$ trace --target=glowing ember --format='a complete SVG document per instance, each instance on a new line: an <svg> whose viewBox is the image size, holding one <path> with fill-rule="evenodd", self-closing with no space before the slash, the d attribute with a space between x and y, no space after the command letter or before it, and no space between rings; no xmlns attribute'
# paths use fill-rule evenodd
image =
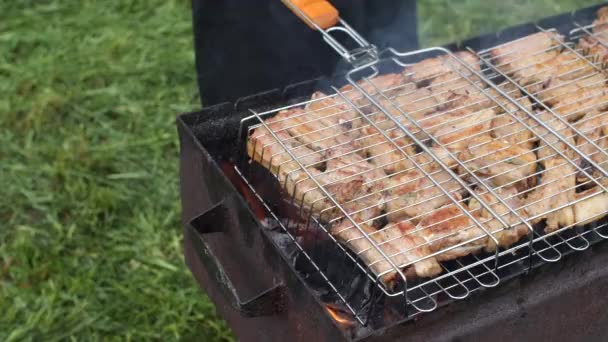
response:
<svg viewBox="0 0 608 342"><path fill-rule="evenodd" d="M327 311L334 321L335 321L340 324L345 325L353 325L355 322L351 319L347 317L346 318L346 314L337 309L333 308L329 305L326 305L325 307Z"/></svg>

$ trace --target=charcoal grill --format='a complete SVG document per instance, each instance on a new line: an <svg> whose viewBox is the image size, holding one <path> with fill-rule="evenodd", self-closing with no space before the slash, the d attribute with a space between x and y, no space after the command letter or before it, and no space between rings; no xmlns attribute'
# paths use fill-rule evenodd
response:
<svg viewBox="0 0 608 342"><path fill-rule="evenodd" d="M532 219L522 217L520 208L513 208L472 169L473 159L463 161L451 155L450 143L443 143L416 120L408 120L408 127L393 115L395 111L406 116L386 90L374 85L370 78L442 53L447 55L460 78L480 91L493 106L500 106L524 129L532 132L576 171L599 190L576 200L580 201L605 194L607 189L590 170L606 173L590 156L607 153L592 139L585 138L592 152L586 153L570 142L563 132L539 119L498 85L509 82L546 111L550 121L558 122L574 133L586 136L537 97L543 94L527 91L498 67L487 49L542 30L569 33L570 40L556 43L552 48L571 52L595 72L602 73L602 65L577 49L575 42L588 28L598 6L468 40L462 44L403 53L391 49L373 52L379 58L354 58L344 50L354 67L345 77L313 80L286 87L283 91L271 91L178 117L181 152L181 182L186 263L240 338L255 340L270 340L288 336L300 340L315 338L322 340L386 340L407 336L413 340L456 340L468 338L535 338L580 339L599 338L606 333L605 324L608 320L602 295L608 278L602 263L607 257L605 244L596 244L608 237L605 220L592 217L545 234ZM329 223L313 208L307 208L281 190L288 188L280 170L269 172L257 163L251 163L246 147L253 129L264 127L302 171L307 166L264 120L284 110L323 101L328 98L339 98L357 112L364 121L406 158L403 148L370 118L383 114L425 154L471 194L490 215L485 222L461 210L483 234L427 256L398 265L361 227L362 223L336 201L332 203L341 214L381 258L370 263L362 261L362 253L352 253L347 244L328 232ZM442 274L429 279L410 279L404 270L417 262L482 239L497 241L494 235L514 225L506 217L513 217L527 229L527 237L514 245L441 263ZM470 181L463 181L424 140L431 138L457 164ZM463 48L475 52L483 63L479 73L451 51ZM411 161L457 208L462 209L462 200L455 197L417 162ZM495 96L502 97L533 121L524 121ZM327 186L308 171L307 176L331 199ZM471 189L471 178L493 200L487 201ZM558 143L568 146L576 154L570 158L553 146ZM395 273L399 284L390 286L381 278L390 272ZM493 219L503 226L497 230L489 232L485 223ZM356 105L352 99L367 98L371 111ZM310 100L306 98L316 90L323 90L328 96ZM337 88L346 81L352 85L351 94ZM494 208L497 203L506 206L508 213L498 214ZM362 47L369 46L364 38L350 34ZM373 271L373 262L387 265L382 269ZM554 212L575 203L571 202L550 210ZM371 92L360 87L371 82Z"/></svg>

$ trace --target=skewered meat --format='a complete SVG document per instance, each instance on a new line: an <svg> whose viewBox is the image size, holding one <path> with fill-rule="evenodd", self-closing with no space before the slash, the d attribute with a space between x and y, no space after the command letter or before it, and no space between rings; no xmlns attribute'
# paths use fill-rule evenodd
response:
<svg viewBox="0 0 608 342"><path fill-rule="evenodd" d="M467 66L477 72L481 71L478 57L472 53L464 51L461 51L454 53L456 57L466 64L466 66L464 65L449 55L445 55L433 58L426 59L420 62L410 65L404 69L404 75L412 81L420 85L428 82L439 75L447 73L454 73L456 69L468 76L472 74L467 68Z"/></svg>
<svg viewBox="0 0 608 342"><path fill-rule="evenodd" d="M435 257L440 261L445 261L468 255L482 250L487 244L487 234L455 205L450 205L432 211L423 218L416 227L418 235L426 240L432 253L442 251L448 248L453 247L453 249L443 252ZM473 215L479 223L480 216L474 213ZM462 246L454 247L459 244L463 244ZM466 242L470 240L474 240L467 243Z"/></svg>
<svg viewBox="0 0 608 342"><path fill-rule="evenodd" d="M560 227L570 226L576 222L571 205L554 211L554 208L569 204L575 199L575 174L574 167L567 161L559 157L553 157L543 161L544 170L542 174L541 182L535 189L530 192L525 200L525 211L534 223L546 218L546 223L545 232L549 233L555 231Z"/></svg>
<svg viewBox="0 0 608 342"><path fill-rule="evenodd" d="M398 267L402 269L409 269L413 271L403 270L408 280L417 277L432 277L442 273L442 268L433 257L412 263L415 261L428 256L430 252L423 240L416 236L407 233L414 229L408 222L401 222L396 224L391 224L379 230L375 230L371 226L363 224L359 225L365 234L369 236L386 256ZM380 276L383 283L388 287L392 287L395 280L399 280L399 275L381 254L349 220L343 220L331 228L331 233L340 241L346 245L361 258L376 276Z"/></svg>
<svg viewBox="0 0 608 342"><path fill-rule="evenodd" d="M390 222L397 222L409 217L416 221L419 219L421 215L451 202L450 198L426 176L418 169L413 169L398 173L388 178L386 199L387 211L387 216ZM437 170L427 171L431 177L447 191L457 200L461 199L461 194L465 192L461 185L451 177L448 173L436 166Z"/></svg>
<svg viewBox="0 0 608 342"><path fill-rule="evenodd" d="M529 233L529 229L522 222L512 210L516 210L522 206L523 202L519 197L519 191L514 187L500 187L492 189L497 196L508 205L508 207L502 204L498 198L485 189L478 187L475 191L484 203L490 207L494 213L503 219L506 223L510 225L509 228L505 228L501 222L497 219L483 206L473 197L469 202L469 207L472 213L476 213L479 209L480 216L487 220L483 223L487 230L491 232L501 248L506 248L514 244ZM488 245L484 248L488 252L492 252L496 250L496 245L492 239L488 239ZM525 218L525 213L518 209L517 213L523 218Z"/></svg>
<svg viewBox="0 0 608 342"><path fill-rule="evenodd" d="M471 170L496 186L511 185L519 189L526 189L528 184L528 179L536 170L536 156L531 150L510 144L505 141L494 139L487 135L485 135L476 140L464 149L461 160L467 164Z"/></svg>

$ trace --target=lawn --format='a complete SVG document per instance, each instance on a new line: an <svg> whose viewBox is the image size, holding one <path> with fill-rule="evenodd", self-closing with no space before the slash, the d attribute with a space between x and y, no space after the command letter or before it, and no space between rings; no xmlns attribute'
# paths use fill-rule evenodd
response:
<svg viewBox="0 0 608 342"><path fill-rule="evenodd" d="M17 0L0 2L0 220L0 340L138 340L197 340L212 341L233 340L233 335L188 273L181 254L177 165L178 146L174 121L174 114L200 108L195 80L189 0ZM420 34L423 45L442 43L513 24L591 4L594 1L513 1L432 0L419 2Z"/></svg>

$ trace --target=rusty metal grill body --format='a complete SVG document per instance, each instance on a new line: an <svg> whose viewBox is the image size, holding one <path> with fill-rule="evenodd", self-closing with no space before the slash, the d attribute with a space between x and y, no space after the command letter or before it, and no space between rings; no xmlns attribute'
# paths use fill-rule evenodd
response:
<svg viewBox="0 0 608 342"><path fill-rule="evenodd" d="M519 79L504 72L487 48L497 45L484 42L481 49L476 45L462 47L476 54L482 63L479 71L454 54L455 47L433 48L407 53L390 50L379 52L380 60L356 66L345 78L351 89L346 91L333 86L334 82L317 82L313 88L330 95L279 107L272 105L262 109L244 102L238 108L249 110L249 117L242 113L231 125L239 128L236 147L218 158L233 159L229 166L262 206L268 217L259 225L264 229L280 232L306 261L312 271L343 305L344 315L351 315L369 334L372 305L353 296L343 284L364 278L373 285L369 301L387 301L403 316L403 322L484 289L489 289L548 263L555 263L572 252L585 250L608 237L603 212L595 219L585 218L585 224L579 222L545 233L535 219L524 214L527 207L537 203L525 203L517 207L510 205L509 200L527 190L519 190L508 198L500 194L503 189L524 180L517 179L508 184L494 185L490 182L499 175L481 176L475 166L475 161L488 155L478 154L466 159L453 152L460 140L444 139L457 132L446 130L439 134L424 121L429 118L401 109L396 90L409 88L407 83L388 88L377 87L373 77L398 70L424 59L441 55L447 56L453 78L447 78L443 84L424 84L415 89L471 87L485 105L449 122L462 130L495 118L468 121L486 110L500 108L518 129L509 133L514 135L525 131L551 152L534 161L535 171L526 177L542 179L542 174L550 170L535 167L539 162L553 158L563 161L575 174L562 174L563 178L581 175L586 180L575 187L594 187L595 191L536 215L544 216L597 196L605 196L608 191L601 180L607 175L605 169L590 157L607 154L596 139L592 138L557 107L548 104L542 93L552 89L530 91L529 85L522 86ZM376 241L362 226L373 221L382 221L382 227L386 227L387 210L371 218L360 219L357 214L369 208L364 206L346 206L334 197L331 182L325 181L321 175L309 170L320 161L310 162L298 152L303 143L293 144L302 136L292 135L287 140L281 134L285 127L275 130L266 120L285 110L314 106L329 99L334 99L353 114L360 126L352 125L354 130L365 128L392 152L399 154L410 166L393 174L412 171L428 181L419 191L437 189L435 193L421 202L445 197L445 204L458 208L460 217L467 217L471 224L465 229L478 229L474 237L402 264L394 263L397 254L386 253L381 242ZM253 131L263 127L281 152L271 155L270 160L284 160L271 172L281 188L288 189L287 177L301 171L307 176L297 183L312 182L313 187L303 192L320 191L336 214L332 216L303 204L305 200L287 196L269 196L260 167L251 161L246 148ZM522 225L528 233L515 244L441 263L442 273L429 279L409 279L403 269L457 248L484 241L498 245L497 234L508 230ZM577 47L576 42L588 27L579 25L565 42L557 41L551 49L573 54L587 71L569 82L577 82L603 72L602 65ZM331 225L345 219L359 233L357 238L367 241L366 250L354 252L331 233ZM337 274L324 265L327 254L310 251L317 241L321 244L329 241L340 254L334 254L348 271ZM342 155L327 157L322 148L312 152L321 155L323 163L351 154L359 154L360 148L345 149ZM521 103L522 98L530 99L547 114L541 117ZM306 110L300 114L300 124L315 124L314 112ZM398 286L388 286L381 278L389 273L395 273L401 282ZM362 261L361 254L374 249L380 257L371 264ZM439 102L436 107L447 108L434 113L436 119L458 109ZM526 34L554 30L543 22L539 26L527 27ZM477 211L486 210L485 218L466 207L472 199L480 203ZM451 187L455 183L468 197L455 196ZM185 216L184 225L197 226L197 220ZM389 265L379 271L371 271L373 263ZM572 144L572 134L584 140L583 144ZM258 160L265 160L264 153L270 145L265 145ZM549 200L560 193L554 193L538 201ZM486 128L473 135L480 136L489 132ZM421 246L417 245L399 253L404 254ZM374 191L383 192L389 188L383 185ZM316 111L328 110L327 106L317 106ZM400 144L397 140L405 138L409 145ZM324 134L322 139L332 139L336 136ZM511 96L512 88L522 95ZM566 129L554 129L556 122ZM352 201L366 201L364 195ZM565 17L571 22L576 26L576 19ZM596 116L605 115L605 111L599 110ZM497 212L497 205L507 212ZM198 225L199 233L207 229Z"/></svg>

